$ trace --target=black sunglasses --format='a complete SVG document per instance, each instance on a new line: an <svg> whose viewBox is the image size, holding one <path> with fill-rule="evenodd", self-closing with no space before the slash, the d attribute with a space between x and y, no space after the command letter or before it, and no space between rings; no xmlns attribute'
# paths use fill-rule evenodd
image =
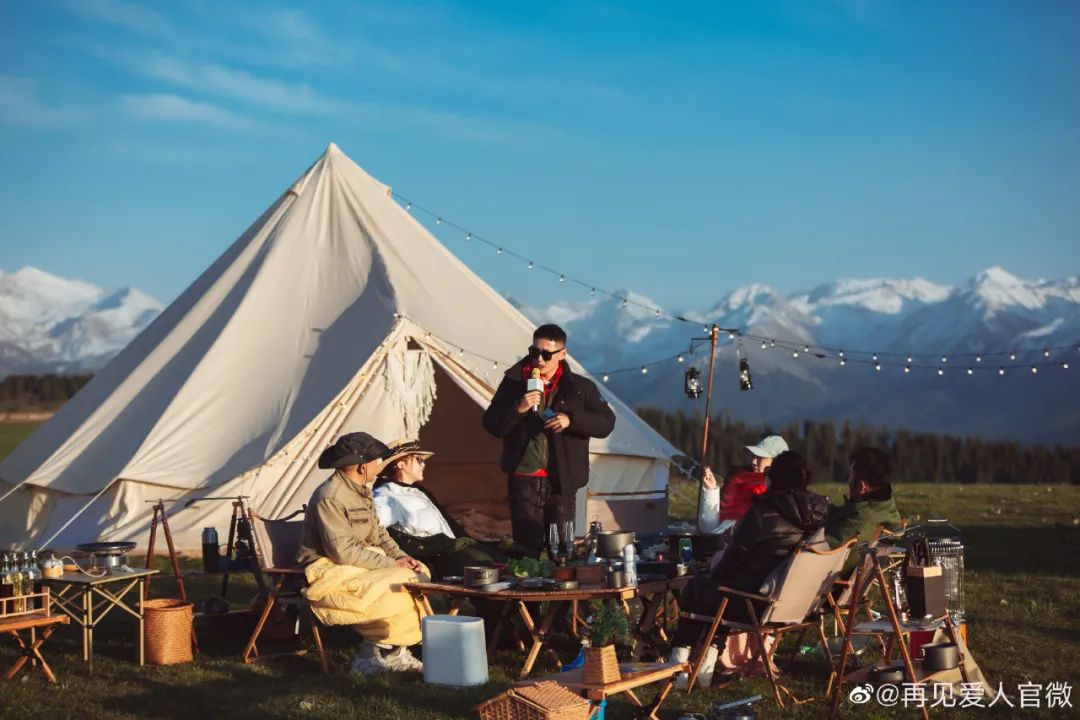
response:
<svg viewBox="0 0 1080 720"><path fill-rule="evenodd" d="M530 358L537 359L541 357L546 361L550 361L554 356L563 351L566 347L551 351L543 350L534 346L530 346L528 349L528 354Z"/></svg>

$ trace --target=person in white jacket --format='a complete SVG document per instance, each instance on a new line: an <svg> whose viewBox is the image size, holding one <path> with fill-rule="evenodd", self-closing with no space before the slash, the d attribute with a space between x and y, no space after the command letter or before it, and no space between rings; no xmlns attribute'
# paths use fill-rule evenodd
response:
<svg viewBox="0 0 1080 720"><path fill-rule="evenodd" d="M390 443L391 454L386 459L374 488L374 504L379 521L403 550L426 564L440 577L461 575L465 566L508 562L509 556L495 544L483 543L469 537L461 526L445 514L434 497L419 485L423 480L427 461L434 453L422 449L416 441L401 440Z"/></svg>
<svg viewBox="0 0 1080 720"><path fill-rule="evenodd" d="M700 496L698 526L701 533L720 534L730 529L749 509L754 496L763 494L767 487L765 472L777 456L789 449L788 445L782 437L774 435L765 437L757 445L745 446L752 457L750 470L739 470L721 487L711 469L705 468L702 482L703 490Z"/></svg>

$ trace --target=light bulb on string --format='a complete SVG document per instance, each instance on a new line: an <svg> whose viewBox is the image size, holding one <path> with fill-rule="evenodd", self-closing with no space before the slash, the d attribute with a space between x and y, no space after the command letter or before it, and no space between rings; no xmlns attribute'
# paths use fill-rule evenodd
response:
<svg viewBox="0 0 1080 720"><path fill-rule="evenodd" d="M763 350L767 349L767 343L764 341L762 341L761 345L761 349Z"/></svg>
<svg viewBox="0 0 1080 720"><path fill-rule="evenodd" d="M878 361L878 356L875 352L872 357L873 362L877 363Z"/></svg>
<svg viewBox="0 0 1080 720"><path fill-rule="evenodd" d="M839 350L838 355L842 360L845 356L845 354L843 350Z"/></svg>
<svg viewBox="0 0 1080 720"><path fill-rule="evenodd" d="M943 356L941 361L942 361L943 364L948 362L948 360L947 356Z"/></svg>
<svg viewBox="0 0 1080 720"><path fill-rule="evenodd" d="M1005 375L1005 371L1003 367L999 367L999 376L1003 376Z"/></svg>
<svg viewBox="0 0 1080 720"><path fill-rule="evenodd" d="M937 372L939 376L943 376L944 374L944 370L939 365L939 369L938 367Z"/></svg>
<svg viewBox="0 0 1080 720"><path fill-rule="evenodd" d="M906 361L908 364L912 363L912 359L913 360L911 356L908 356Z"/></svg>
<svg viewBox="0 0 1080 720"><path fill-rule="evenodd" d="M776 344L775 340L771 340L770 343L770 347L775 348Z"/></svg>
<svg viewBox="0 0 1080 720"><path fill-rule="evenodd" d="M646 366L642 366L641 368L641 372L642 374L646 374L648 373L648 369Z"/></svg>
<svg viewBox="0 0 1080 720"><path fill-rule="evenodd" d="M735 333L730 331L729 330L728 336L729 334L729 340L734 340L735 338Z"/></svg>
<svg viewBox="0 0 1080 720"><path fill-rule="evenodd" d="M409 202L406 205L406 211L411 210L412 206L412 204L413 203Z"/></svg>
<svg viewBox="0 0 1080 720"><path fill-rule="evenodd" d="M1044 352L1044 357L1050 358L1051 353L1049 349L1045 349Z"/></svg>
<svg viewBox="0 0 1080 720"><path fill-rule="evenodd" d="M808 345L804 345L804 352L809 354L810 350Z"/></svg>
<svg viewBox="0 0 1080 720"><path fill-rule="evenodd" d="M879 363L875 362L874 367L875 367L875 371L879 371L881 370L881 366Z"/></svg>
<svg viewBox="0 0 1080 720"><path fill-rule="evenodd" d="M466 238L465 238L467 241L472 239L472 235L470 231L469 233L466 234Z"/></svg>
<svg viewBox="0 0 1080 720"><path fill-rule="evenodd" d="M906 374L910 373L911 368L910 365L905 365L903 372Z"/></svg>
<svg viewBox="0 0 1080 720"><path fill-rule="evenodd" d="M565 283L565 275L560 275L559 278L559 282L561 283Z"/></svg>
<svg viewBox="0 0 1080 720"><path fill-rule="evenodd" d="M529 260L527 268L528 270L532 270L534 268L534 264L531 260L530 262Z"/></svg>
<svg viewBox="0 0 1080 720"><path fill-rule="evenodd" d="M1038 370L1039 369L1035 366L1033 366L1031 367L1031 371L1033 374L1037 374Z"/></svg>
<svg viewBox="0 0 1080 720"><path fill-rule="evenodd" d="M1069 365L1068 362L1062 362L1062 369L1067 370L1069 369Z"/></svg>
<svg viewBox="0 0 1080 720"><path fill-rule="evenodd" d="M657 317L659 318L661 314L661 310L657 309L655 311L655 317Z"/></svg>
<svg viewBox="0 0 1080 720"><path fill-rule="evenodd" d="M438 225L442 223L442 218L440 217L439 216L436 220L436 224Z"/></svg>
<svg viewBox="0 0 1080 720"><path fill-rule="evenodd" d="M595 296L596 292L596 290L595 288L591 288L590 291L590 296Z"/></svg>
<svg viewBox="0 0 1080 720"><path fill-rule="evenodd" d="M678 357L677 355L677 362L682 363L684 362L684 357L683 355L679 355Z"/></svg>
<svg viewBox="0 0 1080 720"><path fill-rule="evenodd" d="M846 359L843 357L841 357L840 360L840 364L841 366L845 366L846 364Z"/></svg>
<svg viewBox="0 0 1080 720"><path fill-rule="evenodd" d="M609 379L609 375L605 374L604 374L602 378L603 383L607 383Z"/></svg>
<svg viewBox="0 0 1080 720"><path fill-rule="evenodd" d="M496 254L499 255L501 255L503 251L504 250L500 247L499 246L496 250Z"/></svg>
<svg viewBox="0 0 1080 720"><path fill-rule="evenodd" d="M494 363L493 361L492 368L494 369L498 369L499 365L497 361L495 361Z"/></svg>
<svg viewBox="0 0 1080 720"><path fill-rule="evenodd" d="M1010 356L1010 360L1014 361L1017 359L1017 355L1015 353L1011 353Z"/></svg>
<svg viewBox="0 0 1080 720"><path fill-rule="evenodd" d="M628 301L625 297L622 301L622 306L623 308L627 307L628 303Z"/></svg>
<svg viewBox="0 0 1080 720"><path fill-rule="evenodd" d="M975 361L977 363L981 363L982 361L982 357L980 356L976 356Z"/></svg>
<svg viewBox="0 0 1080 720"><path fill-rule="evenodd" d="M799 356L799 354L797 350L793 350L792 356L794 357L792 358L798 358Z"/></svg>
<svg viewBox="0 0 1080 720"><path fill-rule="evenodd" d="M967 369L967 373L969 376L973 375L973 368L969 367Z"/></svg>

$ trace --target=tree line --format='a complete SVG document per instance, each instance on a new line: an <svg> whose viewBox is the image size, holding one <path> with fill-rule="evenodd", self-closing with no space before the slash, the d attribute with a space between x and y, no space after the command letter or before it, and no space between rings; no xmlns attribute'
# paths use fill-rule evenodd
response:
<svg viewBox="0 0 1080 720"><path fill-rule="evenodd" d="M92 374L64 375L55 374L37 375L15 375L6 376L0 383L0 412L55 411L92 379Z"/></svg>
<svg viewBox="0 0 1080 720"><path fill-rule="evenodd" d="M1063 483L1080 484L1080 447L1026 446L1016 442L983 440L904 431L890 431L883 428L845 422L838 425L831 421L794 422L778 427L751 425L725 418L710 421L707 455L709 465L722 475L750 464L745 446L755 444L764 436L774 434L782 436L793 450L800 452L810 465L814 482L846 482L851 452L864 445L877 446L889 452L894 466L894 481L900 483ZM702 438L702 418L646 407L637 409L639 416L688 457L699 460Z"/></svg>

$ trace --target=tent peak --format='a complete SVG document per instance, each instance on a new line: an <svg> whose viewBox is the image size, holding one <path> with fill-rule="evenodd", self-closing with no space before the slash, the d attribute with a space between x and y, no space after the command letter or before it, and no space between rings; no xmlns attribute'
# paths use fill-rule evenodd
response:
<svg viewBox="0 0 1080 720"><path fill-rule="evenodd" d="M327 147L324 154L328 155L333 154L339 154L344 155L344 154L336 143L330 142Z"/></svg>

